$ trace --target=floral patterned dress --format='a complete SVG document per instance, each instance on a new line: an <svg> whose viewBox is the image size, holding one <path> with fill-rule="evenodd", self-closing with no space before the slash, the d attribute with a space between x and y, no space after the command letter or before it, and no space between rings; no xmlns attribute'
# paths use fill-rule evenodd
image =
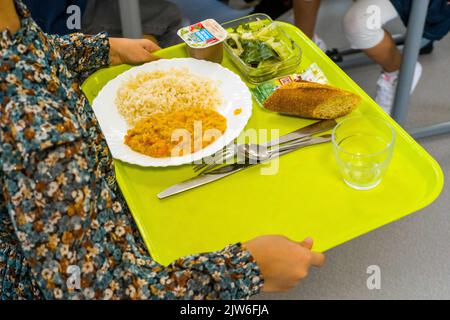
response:
<svg viewBox="0 0 450 320"><path fill-rule="evenodd" d="M89 104L80 90L79 84L87 74L109 64L109 41L105 34L90 36L75 34L63 37L49 36L43 33L35 23L22 3L17 0L16 7L21 18L22 27L15 35L6 30L0 34L0 277L0 299L242 299L258 293L263 283L259 269L248 251L239 244L231 245L221 251L180 258L168 266L158 265L148 254L116 182L111 155Z"/></svg>

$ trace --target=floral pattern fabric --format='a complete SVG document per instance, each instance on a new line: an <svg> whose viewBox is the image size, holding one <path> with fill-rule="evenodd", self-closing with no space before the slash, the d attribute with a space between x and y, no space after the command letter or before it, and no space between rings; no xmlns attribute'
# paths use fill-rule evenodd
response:
<svg viewBox="0 0 450 320"><path fill-rule="evenodd" d="M263 283L259 269L248 251L239 244L232 245L221 251L180 258L168 266L159 265L148 255L125 201L116 183L111 155L89 104L80 90L79 83L91 72L109 64L109 41L105 34L90 36L75 34L63 37L46 36L34 22L21 2L16 0L16 7L21 17L22 28L13 35L5 30L0 36L0 299L242 299L258 293ZM72 268L79 270L80 287L72 285Z"/></svg>

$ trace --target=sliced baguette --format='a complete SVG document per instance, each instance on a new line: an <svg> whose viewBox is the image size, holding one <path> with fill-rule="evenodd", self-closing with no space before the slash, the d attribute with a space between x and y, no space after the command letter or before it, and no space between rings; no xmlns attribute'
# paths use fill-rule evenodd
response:
<svg viewBox="0 0 450 320"><path fill-rule="evenodd" d="M362 99L357 95L347 91L327 85L304 81L294 82L284 85L276 90L264 103L265 108L272 111L306 118L321 119L334 119L348 114L354 110Z"/></svg>

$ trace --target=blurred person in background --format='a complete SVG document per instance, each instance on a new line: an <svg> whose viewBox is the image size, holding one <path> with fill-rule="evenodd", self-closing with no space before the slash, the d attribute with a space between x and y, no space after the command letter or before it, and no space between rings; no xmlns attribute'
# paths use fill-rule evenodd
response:
<svg viewBox="0 0 450 320"><path fill-rule="evenodd" d="M33 18L43 31L49 34L65 35L76 32L82 32L88 34L95 34L104 31L114 37L122 37L122 32L119 5L119 0L24 0L24 4L26 4L30 11ZM177 5L169 1L163 0L140 0L140 7L143 33L143 37L152 40L162 46L170 46L179 42L176 32L183 24L182 14ZM80 28L70 29L67 23L74 11L67 11L68 7L76 5L80 10L81 15L80 20Z"/></svg>
<svg viewBox="0 0 450 320"><path fill-rule="evenodd" d="M299 28L323 51L326 52L327 48L326 44L315 32L316 22L321 0L293 0L294 24Z"/></svg>
<svg viewBox="0 0 450 320"><path fill-rule="evenodd" d="M382 70L377 82L377 88L375 100L389 115L394 102L402 56L390 33L384 29L385 24L390 21L399 17L407 27L412 4L412 0L357 0L346 14L343 20L343 25L345 34L352 48L356 49L360 49L374 61L381 66ZM432 41L437 41L443 38L450 30L450 0L431 0L429 5L423 37L429 41L432 46ZM416 88L422 73L422 66L418 61L416 64L411 93ZM367 21L373 17L373 11L369 10L371 6L375 6L379 9L380 17L380 23L370 24Z"/></svg>
<svg viewBox="0 0 450 320"><path fill-rule="evenodd" d="M166 0L140 0L140 7L143 36L157 42L161 46L166 47L181 42L176 32L185 24L181 12L176 4ZM117 37L123 36L122 33L119 4L118 0L89 0L83 15L82 28L82 33L95 34L102 31L105 31L112 36Z"/></svg>
<svg viewBox="0 0 450 320"><path fill-rule="evenodd" d="M254 13L259 12L268 14L272 19L276 19L292 8L294 17L294 24L308 36L324 53L327 49L325 42L315 33L316 22L321 0L279 0L275 1L271 0L261 0L256 6L255 4Z"/></svg>
<svg viewBox="0 0 450 320"><path fill-rule="evenodd" d="M345 34L353 49L360 49L383 69L377 81L377 87L375 100L387 113L391 112L395 96L402 56L390 33L383 28L388 22L400 17L406 27L407 26L412 4L412 0L354 0L353 4L346 14L343 20L343 26ZM314 33L318 11L320 7L320 0L292 0L276 1L262 0L260 4L256 6L255 11L280 13L281 11L273 10L275 6L287 8L291 1L293 5L295 24L324 51L326 51L326 43ZM441 39L450 31L450 0L430 0L423 37L423 46L424 52L431 52L433 48L433 42ZM422 73L422 67L418 61L415 70L411 92L416 88ZM380 22L369 26L368 21L373 18L373 10L369 10L372 5L379 9L380 17Z"/></svg>
<svg viewBox="0 0 450 320"><path fill-rule="evenodd" d="M36 23L48 34L53 34L66 35L70 33L82 31L79 29L69 29L67 22L71 14L67 12L68 8L74 5L80 9L80 13L82 14L86 7L88 0L24 0L23 2L27 7Z"/></svg>

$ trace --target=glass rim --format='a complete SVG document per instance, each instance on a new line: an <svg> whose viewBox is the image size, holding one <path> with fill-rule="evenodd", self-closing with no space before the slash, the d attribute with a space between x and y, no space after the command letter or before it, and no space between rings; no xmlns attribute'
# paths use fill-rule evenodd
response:
<svg viewBox="0 0 450 320"><path fill-rule="evenodd" d="M372 157L377 156L383 153L392 148L396 140L396 133L394 127L385 120L380 117L372 116L367 116L360 115L356 116L348 117L337 124L334 128L332 132L332 143L335 148L336 149L350 155L362 158L365 157ZM382 122L385 126L391 130L392 138L388 145L382 150L371 154L358 154L350 152L343 148L337 143L336 138L336 131L345 123L356 119L371 119Z"/></svg>

